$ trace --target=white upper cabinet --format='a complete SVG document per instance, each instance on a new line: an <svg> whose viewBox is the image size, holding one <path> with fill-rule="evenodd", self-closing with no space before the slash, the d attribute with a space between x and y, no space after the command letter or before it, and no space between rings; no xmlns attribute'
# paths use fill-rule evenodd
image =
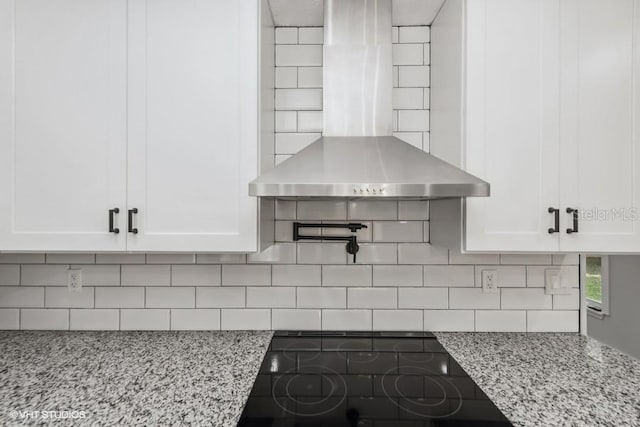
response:
<svg viewBox="0 0 640 427"><path fill-rule="evenodd" d="M563 4L563 24L566 28L563 56L563 132L561 140L561 175L560 184L564 223L559 247L563 251L603 252L640 252L640 146L640 0L570 0ZM566 228L572 228L571 216L565 212L567 207L578 210L578 233L566 234Z"/></svg>
<svg viewBox="0 0 640 427"><path fill-rule="evenodd" d="M255 198L248 197L248 182L256 177L258 140L258 21L258 1L194 0L186 2L179 0L130 0L129 41L129 78L128 207L139 211L133 217L138 233L129 237L128 248L132 250L255 251L257 243L257 207Z"/></svg>
<svg viewBox="0 0 640 427"><path fill-rule="evenodd" d="M640 59L638 40L640 0L447 0L432 28L432 153L464 168L491 183L491 196L487 198L467 198L463 211L463 248L468 251L493 251L546 252L563 251L640 252L640 222L637 218L589 219L590 212L602 211L632 214L639 201L640 148L638 102L638 66ZM578 232L573 232L574 212L566 209L577 209Z"/></svg>
<svg viewBox="0 0 640 427"><path fill-rule="evenodd" d="M126 66L127 2L123 0L0 0L0 250L124 250L126 241L122 211L126 205ZM108 233L109 210L119 207L121 212L113 218L121 230L120 234Z"/></svg>
<svg viewBox="0 0 640 427"><path fill-rule="evenodd" d="M257 250L257 200L248 196L248 182L258 174L260 55L260 2L256 0L158 0L151 2L140 0L0 0L0 250L69 251L155 251L248 252ZM109 232L109 211L118 207L113 226L119 233Z"/></svg>

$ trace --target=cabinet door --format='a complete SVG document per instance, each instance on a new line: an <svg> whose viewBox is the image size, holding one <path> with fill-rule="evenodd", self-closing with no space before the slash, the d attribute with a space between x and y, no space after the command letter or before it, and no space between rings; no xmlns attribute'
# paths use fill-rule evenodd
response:
<svg viewBox="0 0 640 427"><path fill-rule="evenodd" d="M640 252L640 139L640 0L571 0L566 5L567 51L563 58L564 77L563 82L566 92L563 96L566 113L563 120L564 134L563 140L561 185L563 206L563 223L560 247L564 251L605 252ZM579 233L567 234L566 229L572 227L571 216L564 211L567 207L579 209Z"/></svg>
<svg viewBox="0 0 640 427"><path fill-rule="evenodd" d="M489 181L492 195L488 198L467 198L465 205L465 250L472 251L558 251L558 234L549 234L548 229L554 226L554 215L548 212L549 207L558 208L559 94L559 0L472 0L466 2L466 73L465 96L466 108L464 146L466 170Z"/></svg>
<svg viewBox="0 0 640 427"><path fill-rule="evenodd" d="M126 190L126 0L0 0L0 250L92 251L125 250L126 233L115 234L108 231L108 209L119 207L122 213L114 219L122 230Z"/></svg>
<svg viewBox="0 0 640 427"><path fill-rule="evenodd" d="M152 251L255 251L257 243L257 200L248 196L248 183L257 173L258 125L258 0L157 0L153 1L129 0L129 69L128 208L139 210L133 217L137 234L128 233L127 250Z"/></svg>

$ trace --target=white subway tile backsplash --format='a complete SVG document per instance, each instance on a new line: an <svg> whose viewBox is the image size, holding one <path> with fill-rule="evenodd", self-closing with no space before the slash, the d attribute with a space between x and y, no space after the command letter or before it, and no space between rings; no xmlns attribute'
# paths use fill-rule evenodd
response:
<svg viewBox="0 0 640 427"><path fill-rule="evenodd" d="M330 287L317 288L313 287L307 288L299 288L297 296L297 308L346 308L347 297L346 288Z"/></svg>
<svg viewBox="0 0 640 427"><path fill-rule="evenodd" d="M0 330L15 330L19 329L19 309L0 309Z"/></svg>
<svg viewBox="0 0 640 427"><path fill-rule="evenodd" d="M92 308L94 305L94 288L90 287L83 287L80 292L75 292L69 291L67 287L47 287L45 290L45 307L50 308Z"/></svg>
<svg viewBox="0 0 640 427"><path fill-rule="evenodd" d="M517 289L504 288L500 289L501 297L501 309L552 309L552 296L546 294L544 289L529 288Z"/></svg>
<svg viewBox="0 0 640 427"><path fill-rule="evenodd" d="M277 133L275 140L276 153L281 154L294 154L306 147L315 141L321 136L320 133Z"/></svg>
<svg viewBox="0 0 640 427"><path fill-rule="evenodd" d="M381 309L388 309L397 308L397 288L384 288L369 287L365 288L347 288L347 304L348 308L352 309L367 308L372 309L376 308Z"/></svg>
<svg viewBox="0 0 640 427"><path fill-rule="evenodd" d="M149 285L153 286L162 285L169 285L171 277L170 265L123 265L121 273L122 275L121 280L123 286L132 286Z"/></svg>
<svg viewBox="0 0 640 427"><path fill-rule="evenodd" d="M321 286L321 265L274 265L272 268L272 286Z"/></svg>
<svg viewBox="0 0 640 427"><path fill-rule="evenodd" d="M434 246L428 243L398 243L398 264L448 264L448 249Z"/></svg>
<svg viewBox="0 0 640 427"><path fill-rule="evenodd" d="M526 270L524 266L506 266L484 265L475 265L475 286L482 287L482 270L495 270L498 275L498 287L526 287Z"/></svg>
<svg viewBox="0 0 640 427"><path fill-rule="evenodd" d="M373 310L373 330L390 331L423 331L423 312L420 310Z"/></svg>
<svg viewBox="0 0 640 427"><path fill-rule="evenodd" d="M46 264L95 264L95 254L89 253L46 253Z"/></svg>
<svg viewBox="0 0 640 427"><path fill-rule="evenodd" d="M475 319L473 310L424 310L424 331L441 331L464 332L474 331L475 327Z"/></svg>
<svg viewBox="0 0 640 427"><path fill-rule="evenodd" d="M303 264L345 264L346 260L345 243L297 243L297 262Z"/></svg>
<svg viewBox="0 0 640 427"><path fill-rule="evenodd" d="M484 293L481 288L449 288L449 307L453 309L500 309L500 294L496 293Z"/></svg>
<svg viewBox="0 0 640 427"><path fill-rule="evenodd" d="M299 39L298 44L318 44L322 45L323 43L324 27L303 27L299 29Z"/></svg>
<svg viewBox="0 0 640 427"><path fill-rule="evenodd" d="M393 105L393 109L397 110L406 109L411 110L422 109L424 104L423 95L423 88L393 88L392 99Z"/></svg>
<svg viewBox="0 0 640 427"><path fill-rule="evenodd" d="M424 63L425 65L429 65L430 63L430 56L431 58L430 49L430 44L424 44Z"/></svg>
<svg viewBox="0 0 640 427"><path fill-rule="evenodd" d="M220 309L171 309L170 318L170 324L171 330L220 330Z"/></svg>
<svg viewBox="0 0 640 427"><path fill-rule="evenodd" d="M358 242L368 242L372 241L372 223L369 221L358 221L362 224L367 227L356 231L357 232L353 233L348 229L342 228L325 228L321 230L322 236L350 236L354 234L358 237ZM340 221L321 221L326 224L337 223L344 223L344 220Z"/></svg>
<svg viewBox="0 0 640 427"><path fill-rule="evenodd" d="M41 264L45 263L45 254L27 253L0 253L0 264Z"/></svg>
<svg viewBox="0 0 640 427"><path fill-rule="evenodd" d="M275 88L281 89L286 88L298 88L298 71L297 67L277 67L275 71ZM277 127L275 131L278 131Z"/></svg>
<svg viewBox="0 0 640 427"><path fill-rule="evenodd" d="M372 330L372 310L342 310L324 309L322 312L322 330Z"/></svg>
<svg viewBox="0 0 640 427"><path fill-rule="evenodd" d="M393 201L377 201L357 200L349 202L348 207L348 219L353 220L397 220L397 202Z"/></svg>
<svg viewBox="0 0 640 427"><path fill-rule="evenodd" d="M221 309L221 330L271 330L271 311L268 309Z"/></svg>
<svg viewBox="0 0 640 427"><path fill-rule="evenodd" d="M145 254L96 254L96 264L110 264L114 265L127 264L144 264L146 259Z"/></svg>
<svg viewBox="0 0 640 427"><path fill-rule="evenodd" d="M122 309L120 315L120 326L121 330L170 330L170 309Z"/></svg>
<svg viewBox="0 0 640 427"><path fill-rule="evenodd" d="M417 241L421 242L423 239L423 221L375 221L373 224L373 242L413 242Z"/></svg>
<svg viewBox="0 0 640 427"><path fill-rule="evenodd" d="M578 310L580 306L579 289L573 287L568 294L556 294L552 296L553 300L553 310Z"/></svg>
<svg viewBox="0 0 640 427"><path fill-rule="evenodd" d="M20 266L16 264L16 265L7 264L5 265L0 264L0 286L7 285L20 285Z"/></svg>
<svg viewBox="0 0 640 427"><path fill-rule="evenodd" d="M399 37L398 39L399 43L426 43L430 41L430 26L404 26L399 28Z"/></svg>
<svg viewBox="0 0 640 427"><path fill-rule="evenodd" d="M103 330L119 330L120 326L119 317L120 319L120 309L70 309L70 330L90 330L94 331Z"/></svg>
<svg viewBox="0 0 640 427"><path fill-rule="evenodd" d="M424 102L423 107L425 109L429 109L430 107L430 89L428 88L424 88L423 91L424 91L423 102Z"/></svg>
<svg viewBox="0 0 640 427"><path fill-rule="evenodd" d="M474 266L442 265L425 265L423 268L423 276L424 286L447 287L474 287Z"/></svg>
<svg viewBox="0 0 640 427"><path fill-rule="evenodd" d="M247 293L246 306L249 308L296 308L296 287L248 287L246 291Z"/></svg>
<svg viewBox="0 0 640 427"><path fill-rule="evenodd" d="M246 254L227 253L229 254L198 254L196 257L197 264L242 264L246 262Z"/></svg>
<svg viewBox="0 0 640 427"><path fill-rule="evenodd" d="M552 257L552 261L554 265L579 265L579 254L553 254Z"/></svg>
<svg viewBox="0 0 640 427"><path fill-rule="evenodd" d="M195 308L195 287L146 287L146 308Z"/></svg>
<svg viewBox="0 0 640 427"><path fill-rule="evenodd" d="M246 289L243 287L196 287L196 308L244 308L246 304Z"/></svg>
<svg viewBox="0 0 640 427"><path fill-rule="evenodd" d="M395 265L375 265L373 268L373 286L389 286L402 287L406 286L410 287L423 286L422 275L422 266L416 265L409 265L405 266Z"/></svg>
<svg viewBox="0 0 640 427"><path fill-rule="evenodd" d="M526 323L526 311L504 310L477 310L475 314L476 318L476 332L525 332L527 327Z"/></svg>
<svg viewBox="0 0 640 427"><path fill-rule="evenodd" d="M317 309L272 309L272 330L321 330L321 310Z"/></svg>
<svg viewBox="0 0 640 427"><path fill-rule="evenodd" d="M429 110L399 110L398 113L398 130L403 131L427 131L429 128Z"/></svg>
<svg viewBox="0 0 640 427"><path fill-rule="evenodd" d="M195 254L146 254L146 263L149 264L195 264L196 260Z"/></svg>
<svg viewBox="0 0 640 427"><path fill-rule="evenodd" d="M222 265L222 284L226 286L230 285L235 286L269 286L271 283L271 265Z"/></svg>
<svg viewBox="0 0 640 427"><path fill-rule="evenodd" d="M412 66L400 66L398 70L398 83L400 88L420 88L429 87L430 82L429 73L429 66L424 65ZM402 124L400 124L400 130L414 130L412 129L402 129ZM429 130L428 128L421 130Z"/></svg>
<svg viewBox="0 0 640 427"><path fill-rule="evenodd" d="M303 88L299 89L276 89L275 94L275 106L276 110L322 110L322 89L316 89Z"/></svg>
<svg viewBox="0 0 640 427"><path fill-rule="evenodd" d="M298 44L298 27L279 27L275 29L275 44Z"/></svg>
<svg viewBox="0 0 640 427"><path fill-rule="evenodd" d="M579 313L577 310L569 311L547 311L531 310L527 312L527 332L579 332Z"/></svg>
<svg viewBox="0 0 640 427"><path fill-rule="evenodd" d="M71 268L82 270L82 279L84 285L107 286L119 286L121 282L121 269L120 265L71 265Z"/></svg>
<svg viewBox="0 0 640 427"><path fill-rule="evenodd" d="M280 133L295 132L297 131L297 111L277 111L275 114L276 122L275 127L275 131Z"/></svg>
<svg viewBox="0 0 640 427"><path fill-rule="evenodd" d="M276 67L285 66L322 66L323 52L321 45L278 45L275 50L276 52ZM420 58L422 61L422 50L420 53Z"/></svg>
<svg viewBox="0 0 640 427"><path fill-rule="evenodd" d="M323 115L321 111L299 111L298 114L298 122L297 124L299 132L322 132L323 128Z"/></svg>
<svg viewBox="0 0 640 427"><path fill-rule="evenodd" d="M475 264L499 264L499 254L475 254L469 253L463 254L453 249L449 252L449 264L466 264L470 265Z"/></svg>
<svg viewBox="0 0 640 427"><path fill-rule="evenodd" d="M192 286L197 285L201 286L220 285L221 281L221 265L173 265L171 268L171 286Z"/></svg>
<svg viewBox="0 0 640 427"><path fill-rule="evenodd" d="M503 264L528 265L534 265L536 264L547 265L551 264L551 254L500 254L500 263Z"/></svg>
<svg viewBox="0 0 640 427"><path fill-rule="evenodd" d="M398 201L398 220L429 220L429 201Z"/></svg>
<svg viewBox="0 0 640 427"><path fill-rule="evenodd" d="M44 288L42 287L3 286L0 289L0 307L7 308L36 307L44 307Z"/></svg>
<svg viewBox="0 0 640 427"><path fill-rule="evenodd" d="M392 85L395 89L395 87L399 87L399 75L398 66L394 65L392 68Z"/></svg>
<svg viewBox="0 0 640 427"><path fill-rule="evenodd" d="M567 287L578 287L579 283L579 267L576 265L557 265L553 266L526 266L527 276L527 287L545 287L545 270L560 270L561 283Z"/></svg>
<svg viewBox="0 0 640 427"><path fill-rule="evenodd" d="M281 220L296 220L296 206L297 206L295 201L283 200L276 200L275 206L276 214L276 219Z"/></svg>
<svg viewBox="0 0 640 427"><path fill-rule="evenodd" d="M345 201L331 201L326 200L322 201L299 201L297 207L297 219L302 220L345 220L347 217L347 205Z"/></svg>
<svg viewBox="0 0 640 427"><path fill-rule="evenodd" d="M95 308L143 308L145 304L145 287L97 287L95 290Z"/></svg>
<svg viewBox="0 0 640 427"><path fill-rule="evenodd" d="M357 263L362 264L397 264L397 243L364 243L360 245L360 249L357 255ZM350 263L351 261L351 257L349 257Z"/></svg>
<svg viewBox="0 0 640 427"><path fill-rule="evenodd" d="M422 65L423 61L424 49L422 44L392 44L392 61L393 65Z"/></svg>
<svg viewBox="0 0 640 427"><path fill-rule="evenodd" d="M323 67L298 67L298 88L323 88Z"/></svg>
<svg viewBox="0 0 640 427"><path fill-rule="evenodd" d="M393 26L392 29L392 43L394 43L394 44L399 42L399 27L395 26Z"/></svg>
<svg viewBox="0 0 640 427"><path fill-rule="evenodd" d="M448 309L448 288L398 288L398 307L401 308L424 309Z"/></svg>
<svg viewBox="0 0 640 427"><path fill-rule="evenodd" d="M69 330L69 311L66 309L20 309L20 329L25 330Z"/></svg>
<svg viewBox="0 0 640 427"><path fill-rule="evenodd" d="M63 285L67 285L67 275L68 265L37 265L21 265L21 285L43 285L48 286Z"/></svg>
<svg viewBox="0 0 640 427"><path fill-rule="evenodd" d="M372 266L366 265L356 265L351 264L347 265L322 265L322 286L372 286Z"/></svg>

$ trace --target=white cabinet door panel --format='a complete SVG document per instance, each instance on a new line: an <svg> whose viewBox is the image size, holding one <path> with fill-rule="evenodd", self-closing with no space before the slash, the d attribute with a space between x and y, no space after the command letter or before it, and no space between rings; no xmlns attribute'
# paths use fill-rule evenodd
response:
<svg viewBox="0 0 640 427"><path fill-rule="evenodd" d="M125 207L126 176L126 0L0 0L0 195L0 250L125 250L126 233L114 234L108 232L108 209L118 207L122 210L118 219L121 230L124 226L122 211Z"/></svg>
<svg viewBox="0 0 640 427"><path fill-rule="evenodd" d="M574 32L573 45L574 57L568 57L568 64L575 72L568 73L566 101L569 109L573 103L575 112L566 119L566 136L563 140L562 160L563 172L560 182L563 204L563 219L561 251L640 252L640 222L638 218L640 201L640 0L610 0L605 5L599 0L581 0L568 3L566 14L570 20L567 24ZM579 233L566 234L566 228L572 228L572 216L565 212L566 207L577 208L579 212Z"/></svg>
<svg viewBox="0 0 640 427"><path fill-rule="evenodd" d="M466 203L466 227L465 250L473 251L556 251L558 247L558 234L548 234L548 228L553 226L553 215L548 212L549 207L558 208L559 101L558 55L559 51L559 0L474 0L466 2L466 90L465 169L472 174L482 177L491 184L491 196L487 198L467 198Z"/></svg>
<svg viewBox="0 0 640 427"><path fill-rule="evenodd" d="M254 0L229 1L219 0L157 0L152 2L129 0L129 82L128 209L137 208L139 213L134 216L138 234L128 234L128 250L145 251L256 251L257 201L248 196L248 183L257 172L258 72L258 2Z"/></svg>

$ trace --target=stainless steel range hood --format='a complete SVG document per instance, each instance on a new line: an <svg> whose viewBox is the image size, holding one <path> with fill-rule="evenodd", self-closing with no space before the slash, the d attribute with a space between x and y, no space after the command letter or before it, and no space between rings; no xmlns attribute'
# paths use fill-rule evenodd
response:
<svg viewBox="0 0 640 427"><path fill-rule="evenodd" d="M251 196L286 198L392 198L427 199L489 195L489 184L392 136L380 137L327 137L321 138L294 156L252 182L248 188Z"/></svg>
<svg viewBox="0 0 640 427"><path fill-rule="evenodd" d="M391 0L325 0L325 25L323 75L324 136L286 161L260 176L249 184L249 195L270 198L351 198L426 199L489 196L489 184L393 136L392 103Z"/></svg>

